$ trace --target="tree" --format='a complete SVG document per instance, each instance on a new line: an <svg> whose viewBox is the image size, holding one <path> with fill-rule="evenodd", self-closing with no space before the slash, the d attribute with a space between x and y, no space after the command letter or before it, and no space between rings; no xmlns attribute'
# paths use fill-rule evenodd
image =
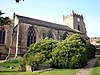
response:
<svg viewBox="0 0 100 75"><path fill-rule="evenodd" d="M95 57L96 47L90 43L87 43L86 47L87 51L87 58L90 59Z"/></svg>
<svg viewBox="0 0 100 75"><path fill-rule="evenodd" d="M46 38L44 39L43 39L40 41L36 43L31 45L28 51L25 53L24 58L24 62L25 64L29 64L29 65L33 66L34 70L36 66L36 65L40 64L44 62L45 64L49 64L53 61L51 60L52 58L52 54L51 54L53 49L57 46L58 41L52 39Z"/></svg>
<svg viewBox="0 0 100 75"><path fill-rule="evenodd" d="M18 3L20 3L18 2L22 0L20 0L15 0L17 4ZM24 1L25 0L23 0L23 1Z"/></svg>
<svg viewBox="0 0 100 75"><path fill-rule="evenodd" d="M85 66L87 62L87 56L86 58L87 54L86 45L86 41L78 34L74 34L70 36L63 41L57 44L57 47L53 49L52 56L53 63L52 63L54 67L61 68L80 68Z"/></svg>
<svg viewBox="0 0 100 75"><path fill-rule="evenodd" d="M94 46L90 44L87 44L86 40L84 40L83 36L82 38L80 34L74 34L70 36L63 41L60 42L52 39L45 38L45 39L40 41L36 43L31 45L28 51L25 53L24 58L25 60L24 61L27 65L27 63L32 66L35 67L37 67L34 65L43 64L49 64L52 66L50 67L59 68L81 68L85 66L88 60L88 59L93 58L94 58L95 54L95 50L96 50Z"/></svg>
<svg viewBox="0 0 100 75"><path fill-rule="evenodd" d="M0 16L3 14L6 14L1 11L0 12Z"/></svg>
<svg viewBox="0 0 100 75"><path fill-rule="evenodd" d="M1 11L0 10L0 26L4 25L8 25L12 22L11 21L9 17L2 17L1 15L6 14L4 13Z"/></svg>

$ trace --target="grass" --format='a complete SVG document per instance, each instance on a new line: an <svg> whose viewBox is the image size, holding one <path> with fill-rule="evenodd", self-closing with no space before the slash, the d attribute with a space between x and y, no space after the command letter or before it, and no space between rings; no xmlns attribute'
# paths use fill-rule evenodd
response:
<svg viewBox="0 0 100 75"><path fill-rule="evenodd" d="M90 75L100 75L100 58L99 56L98 60L94 65Z"/></svg>
<svg viewBox="0 0 100 75"><path fill-rule="evenodd" d="M0 75L75 75L76 72L80 70L78 69L52 69L52 70L39 73L27 72L18 72L18 68L20 63L19 64L18 60L10 60L3 63L0 63L0 66L4 66L5 68L0 69ZM9 67L14 67L12 69Z"/></svg>
<svg viewBox="0 0 100 75"><path fill-rule="evenodd" d="M39 73L27 72L0 72L0 75L75 75L75 73L79 70L77 69L53 69L53 70Z"/></svg>
<svg viewBox="0 0 100 75"><path fill-rule="evenodd" d="M7 68L11 67L15 67L19 65L20 63L20 59L10 59L12 60L8 60L2 63L0 63L0 66L3 66Z"/></svg>
<svg viewBox="0 0 100 75"><path fill-rule="evenodd" d="M3 72L7 71L11 72L12 71L17 71L20 64L19 60L20 61L19 59L11 59L13 60L8 60L4 62L0 63L0 67L1 66L5 68L0 69L0 72L2 72L5 71Z"/></svg>

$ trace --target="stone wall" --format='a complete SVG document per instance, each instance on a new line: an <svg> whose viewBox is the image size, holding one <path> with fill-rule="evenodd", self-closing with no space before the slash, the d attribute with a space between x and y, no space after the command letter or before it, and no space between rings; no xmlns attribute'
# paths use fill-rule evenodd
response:
<svg viewBox="0 0 100 75"><path fill-rule="evenodd" d="M12 22L10 25L6 25L0 26L1 28L2 26L5 30L6 31L5 36L5 43L4 44L0 44L0 59L5 59L8 54L10 45L11 45L11 40L13 27L13 26Z"/></svg>
<svg viewBox="0 0 100 75"><path fill-rule="evenodd" d="M7 50L6 45L0 45L0 60L3 59L5 59L8 54L8 48Z"/></svg>
<svg viewBox="0 0 100 75"><path fill-rule="evenodd" d="M22 23L18 24L20 25L20 30L21 28L19 36L20 38L21 36L20 41L20 49L19 47L20 51L19 49L19 54L24 54L27 50L28 49L27 44L27 40L28 30L32 25L36 33L36 40L37 42L42 39L43 39L43 34L45 34L47 38L47 35L50 30L51 31L55 40L63 40L64 33L66 32L66 31L54 29L55 28L50 28L36 25L36 24L31 25L31 24ZM71 33L67 31L69 34Z"/></svg>

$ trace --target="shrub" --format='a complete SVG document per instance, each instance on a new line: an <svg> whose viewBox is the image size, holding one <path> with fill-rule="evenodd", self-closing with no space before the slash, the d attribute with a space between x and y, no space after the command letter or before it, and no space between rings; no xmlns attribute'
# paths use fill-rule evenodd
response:
<svg viewBox="0 0 100 75"><path fill-rule="evenodd" d="M78 34L74 34L70 36L63 41L61 42L56 41L52 39L45 38L45 39L40 41L36 43L31 45L29 49L26 53L23 58L24 63L26 64L30 64L33 68L34 69L36 69L37 65L42 63L43 64L49 64L53 67L60 68L80 68L85 66L87 62L88 58L90 58L94 57L95 53L95 47L90 44L86 44L88 43Z"/></svg>
<svg viewBox="0 0 100 75"><path fill-rule="evenodd" d="M56 48L53 49L52 54L52 58L53 62L52 63L52 67L61 68L68 68L68 63L70 62L65 60L68 60L68 52L66 48L67 47L65 47L63 42L60 43L58 43Z"/></svg>
<svg viewBox="0 0 100 75"><path fill-rule="evenodd" d="M86 43L84 39L78 34L75 34L71 36L66 39L62 42L56 45L58 46L54 49L53 50L52 54L53 62L53 66L59 68L79 68L85 66L87 62L86 51L86 44L85 46Z"/></svg>
<svg viewBox="0 0 100 75"><path fill-rule="evenodd" d="M86 46L87 50L87 58L90 59L95 57L96 47L93 45L89 43L88 42Z"/></svg>
<svg viewBox="0 0 100 75"><path fill-rule="evenodd" d="M29 64L33 66L33 65L38 64L45 62L49 64L53 61L51 61L52 56L51 53L53 48L54 48L58 45L55 45L59 42L52 39L50 39L46 38L36 43L31 45L29 49L24 56L24 58L23 58L26 64ZM26 60L27 60L27 61L26 62Z"/></svg>

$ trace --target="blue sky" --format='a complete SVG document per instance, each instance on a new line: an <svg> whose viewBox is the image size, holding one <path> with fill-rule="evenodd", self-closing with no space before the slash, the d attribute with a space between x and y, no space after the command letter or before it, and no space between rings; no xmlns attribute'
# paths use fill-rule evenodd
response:
<svg viewBox="0 0 100 75"><path fill-rule="evenodd" d="M6 16L12 17L13 13L15 12L17 14L25 16L34 18L38 19L52 22L57 23L63 24L63 15L67 15L71 13L72 10L75 10L73 11L79 14L83 14L84 18L84 21L86 25L87 33L87 34L89 37L100 36L100 0L28 0L20 1L20 3L15 3L15 0L0 0L0 10L1 10L7 14L3 15Z"/></svg>

